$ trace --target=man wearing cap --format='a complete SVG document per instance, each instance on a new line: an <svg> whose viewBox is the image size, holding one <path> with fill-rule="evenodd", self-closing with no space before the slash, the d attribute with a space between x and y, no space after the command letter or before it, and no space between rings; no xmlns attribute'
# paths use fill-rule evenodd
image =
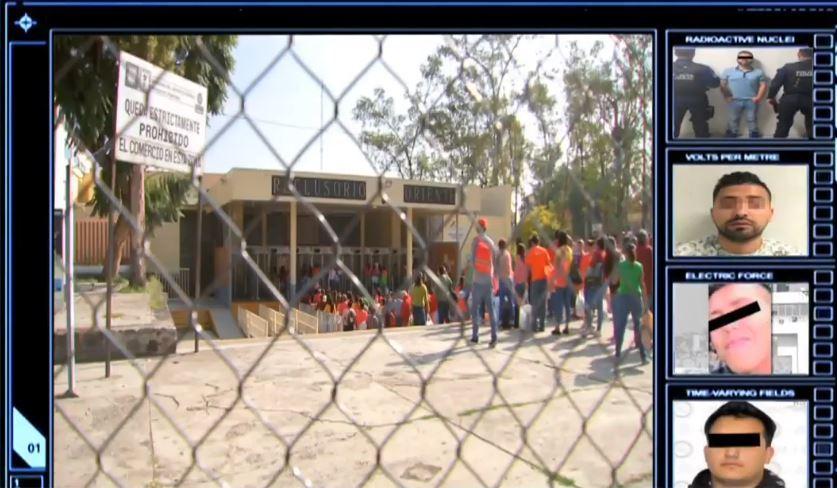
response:
<svg viewBox="0 0 837 488"><path fill-rule="evenodd" d="M768 101L774 108L778 115L777 125L774 134L774 138L786 138L792 125L796 112L801 111L805 119L806 137L812 137L812 114L813 70L812 49L804 48L797 51L798 61L794 63L788 63L778 70L770 85L767 97ZM775 99L780 88L784 90L782 97L778 103Z"/></svg>
<svg viewBox="0 0 837 488"><path fill-rule="evenodd" d="M478 343L478 333L483 317L480 311L483 305L489 315L491 328L491 338L489 346L494 347L497 341L497 321L492 304L494 263L498 256L498 252L494 242L487 234L487 220L481 217L477 222L477 235L473 241L470 262L473 273L471 296L472 335L471 343Z"/></svg>
<svg viewBox="0 0 837 488"><path fill-rule="evenodd" d="M711 88L717 88L720 84L720 79L709 66L692 62L696 51L692 48L675 48L676 59L673 64L674 112L674 138L679 137L681 125L687 111L691 113L691 121L695 136L703 138L709 137L708 121L711 117L711 110L706 93Z"/></svg>

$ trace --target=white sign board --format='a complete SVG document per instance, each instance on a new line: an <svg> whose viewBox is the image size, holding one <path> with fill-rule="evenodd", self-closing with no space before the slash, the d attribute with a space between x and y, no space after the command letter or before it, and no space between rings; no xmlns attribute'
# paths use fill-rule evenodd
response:
<svg viewBox="0 0 837 488"><path fill-rule="evenodd" d="M142 59L122 51L120 52L116 115L116 158L121 161L146 165L179 172L190 172L205 147L207 111L207 88L158 67Z"/></svg>

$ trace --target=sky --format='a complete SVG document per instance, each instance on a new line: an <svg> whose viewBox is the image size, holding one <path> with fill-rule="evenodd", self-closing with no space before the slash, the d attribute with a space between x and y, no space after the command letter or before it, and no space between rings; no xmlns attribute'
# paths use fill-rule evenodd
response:
<svg viewBox="0 0 837 488"><path fill-rule="evenodd" d="M234 87L229 87L223 113L210 118L204 166L206 172L226 172L233 167L275 169L283 169L276 156L288 163L296 161L295 170L372 176L375 172L356 143L336 121L318 138L319 129L331 120L335 112L333 98L339 100L337 118L355 138L360 134L361 125L353 120L351 112L359 98L372 95L375 88L382 88L395 99L395 111L406 108L403 95L405 87L413 89L420 80L420 66L446 39L440 35L391 35L383 38L382 62L374 62L378 55L380 37L369 35L312 35L292 37L292 49L288 50L289 36L240 36L234 55L236 61L231 77ZM564 66L563 54L568 54L570 41L577 41L581 47L588 48L597 40L604 42L603 57L610 58L613 46L609 35L544 35L519 47L517 58L522 67L514 82L522 83L525 74L543 60L545 69ZM553 82L551 93L558 98L560 107L564 104L563 86L559 75ZM255 127L242 118L236 118L242 104L244 94L243 108ZM523 120L526 130L533 131L534 121Z"/></svg>

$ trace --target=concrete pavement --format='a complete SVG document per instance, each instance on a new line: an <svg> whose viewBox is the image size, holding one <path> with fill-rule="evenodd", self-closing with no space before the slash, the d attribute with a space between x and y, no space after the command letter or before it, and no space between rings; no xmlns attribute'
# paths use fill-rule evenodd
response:
<svg viewBox="0 0 837 488"><path fill-rule="evenodd" d="M503 486L652 487L652 365L640 366L637 352L632 350L615 376L611 348L603 339L503 331L497 348L489 350L486 330L477 346L467 343L470 327L433 326L386 330L385 335L363 331L291 338L219 341L217 353L203 342L200 352L114 362L113 377L104 380L101 362L78 365L77 399L56 399L55 430L56 486L113 486L108 474L122 486L359 486ZM84 435L101 453L101 471L97 470L96 453L82 440ZM55 392L65 391L66 374L57 374ZM142 376L152 374L145 396Z"/></svg>

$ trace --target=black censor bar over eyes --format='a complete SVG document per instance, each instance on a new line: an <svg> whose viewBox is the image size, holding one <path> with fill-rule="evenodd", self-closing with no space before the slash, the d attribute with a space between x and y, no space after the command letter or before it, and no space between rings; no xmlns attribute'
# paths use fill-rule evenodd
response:
<svg viewBox="0 0 837 488"><path fill-rule="evenodd" d="M760 434L756 433L744 433L742 434L708 434L707 438L708 442L708 447L713 448L746 447L760 447Z"/></svg>
<svg viewBox="0 0 837 488"><path fill-rule="evenodd" d="M758 312L761 310L758 301L754 301L748 304L709 321L709 330L710 332L734 322L740 320Z"/></svg>

